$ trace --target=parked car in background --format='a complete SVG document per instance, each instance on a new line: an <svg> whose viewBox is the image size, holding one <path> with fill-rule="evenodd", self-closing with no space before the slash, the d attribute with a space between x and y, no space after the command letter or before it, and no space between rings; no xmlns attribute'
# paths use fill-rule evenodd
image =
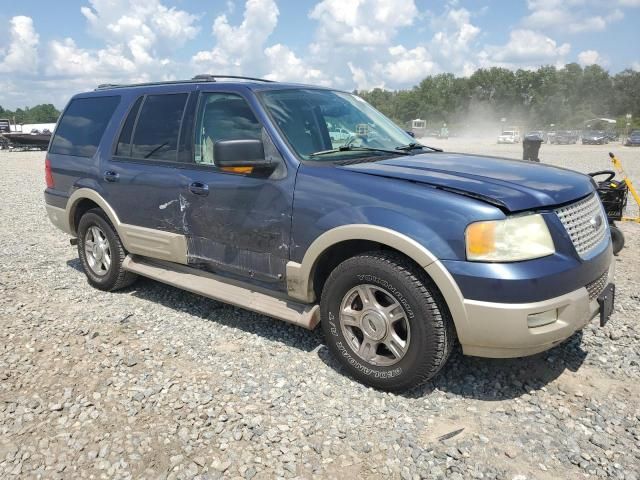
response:
<svg viewBox="0 0 640 480"><path fill-rule="evenodd" d="M587 131L582 133L582 145L602 145L608 143L608 139L604 131Z"/></svg>
<svg viewBox="0 0 640 480"><path fill-rule="evenodd" d="M525 136L525 138L540 140L543 142L547 142L547 137L545 132L540 130L529 131Z"/></svg>
<svg viewBox="0 0 640 480"><path fill-rule="evenodd" d="M362 99L348 92L261 80L200 76L189 81L103 87L73 97L63 112L45 158L45 207L52 223L71 236L90 285L111 292L128 286L140 275L313 330L320 323L327 347L347 373L368 385L387 390L405 390L436 376L458 341L464 354L498 358L527 356L552 348L586 326L598 314L604 324L613 310L613 264L609 225L590 176L537 163L444 152L422 145ZM345 145L329 138L328 124L341 125L357 135Z"/></svg>
<svg viewBox="0 0 640 480"><path fill-rule="evenodd" d="M625 146L640 146L640 130L635 130L630 133L625 141Z"/></svg>
<svg viewBox="0 0 640 480"><path fill-rule="evenodd" d="M619 140L619 133L616 131L604 131L605 135L609 143L610 142L615 142Z"/></svg>
<svg viewBox="0 0 640 480"><path fill-rule="evenodd" d="M515 130L505 130L498 136L497 143L502 144L512 144L519 143L521 140L519 132Z"/></svg>
<svg viewBox="0 0 640 480"><path fill-rule="evenodd" d="M354 135L353 133L344 128L338 127L329 130L329 135L333 143L334 142L340 142L344 143L351 137Z"/></svg>
<svg viewBox="0 0 640 480"><path fill-rule="evenodd" d="M556 132L554 136L550 137L549 143L554 144L575 144L578 140L578 136L575 132L567 130L561 130Z"/></svg>

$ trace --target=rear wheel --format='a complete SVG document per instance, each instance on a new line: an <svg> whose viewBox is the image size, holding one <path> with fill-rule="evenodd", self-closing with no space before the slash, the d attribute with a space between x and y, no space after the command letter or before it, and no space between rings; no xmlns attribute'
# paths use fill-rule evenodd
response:
<svg viewBox="0 0 640 480"><path fill-rule="evenodd" d="M434 377L446 362L450 354L455 337L446 306L434 284L425 273L402 255L392 252L377 251L356 256L343 262L331 273L324 286L321 301L322 326L329 349L353 377L365 384L378 388L391 391L405 390L420 384Z"/></svg>
<svg viewBox="0 0 640 480"><path fill-rule="evenodd" d="M612 246L614 255L617 255L623 248L625 244L625 238L623 232L617 227L611 224L610 229L612 241Z"/></svg>
<svg viewBox="0 0 640 480"><path fill-rule="evenodd" d="M126 256L126 252L116 231L102 210L93 208L83 215L80 220L77 228L78 238L78 254L89 283L96 288L107 291L114 291L125 287L133 283L138 276L123 269L122 264Z"/></svg>

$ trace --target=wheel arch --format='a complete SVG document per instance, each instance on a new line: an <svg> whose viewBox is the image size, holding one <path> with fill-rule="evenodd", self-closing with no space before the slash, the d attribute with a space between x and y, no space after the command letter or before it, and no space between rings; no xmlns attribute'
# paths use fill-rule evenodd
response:
<svg viewBox="0 0 640 480"><path fill-rule="evenodd" d="M115 211L107 201L95 190L88 188L79 188L69 197L66 210L68 231L75 236L77 227L76 218L79 222L79 215L84 208L97 206L105 213L121 240L123 245L127 252L158 259L171 261L176 263L187 264L188 260L187 241L185 235L130 224L122 223Z"/></svg>
<svg viewBox="0 0 640 480"><path fill-rule="evenodd" d="M75 235L77 234L77 225L82 214L92 208L99 208L105 213L120 236L122 237L119 218L113 209L104 198L95 191L88 188L81 188L74 191L67 203L67 214L70 231ZM125 243L123 237L123 244Z"/></svg>
<svg viewBox="0 0 640 480"><path fill-rule="evenodd" d="M464 330L467 319L463 296L456 282L448 271L431 251L407 235L385 227L367 224L353 224L336 227L325 232L316 239L307 250L301 262L288 262L286 271L287 275L287 287L289 296L298 300L309 303L314 303L318 300L317 291L314 285L314 280L319 264L327 253L336 247L354 245L349 242L358 242L359 246L368 245L372 247L384 248L398 251L424 269L441 293L451 314L457 331ZM366 251L359 248L359 253Z"/></svg>

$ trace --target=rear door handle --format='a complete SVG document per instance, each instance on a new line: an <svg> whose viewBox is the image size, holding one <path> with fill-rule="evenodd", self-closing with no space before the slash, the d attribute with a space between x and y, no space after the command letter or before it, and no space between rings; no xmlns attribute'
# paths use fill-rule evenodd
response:
<svg viewBox="0 0 640 480"><path fill-rule="evenodd" d="M117 172L111 171L106 171L103 176L104 180L108 182L117 182L119 178L119 174Z"/></svg>
<svg viewBox="0 0 640 480"><path fill-rule="evenodd" d="M196 195L203 196L207 196L209 193L209 189L208 185L202 182L195 181L197 182L192 182L189 186L189 191L194 194Z"/></svg>

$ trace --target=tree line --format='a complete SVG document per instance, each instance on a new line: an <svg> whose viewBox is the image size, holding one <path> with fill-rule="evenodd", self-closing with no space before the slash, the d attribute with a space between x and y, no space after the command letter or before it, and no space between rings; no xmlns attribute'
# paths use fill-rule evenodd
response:
<svg viewBox="0 0 640 480"><path fill-rule="evenodd" d="M368 91L355 92L399 124L406 126L413 119L424 119L432 126L437 127L445 123L462 129L478 122L524 126L530 129L549 129L552 125L556 128L575 129L584 128L586 121L596 118L609 118L617 120L617 128L621 131L626 130L627 114L631 114L631 128L640 128L640 72L628 69L612 76L599 65L591 65L583 68L574 62L559 69L553 66L543 66L534 71L520 69L515 71L497 67L476 70L470 77L458 77L450 73L428 76L411 89L391 91L378 88Z"/></svg>
<svg viewBox="0 0 640 480"><path fill-rule="evenodd" d="M61 113L51 104L41 104L33 107L17 108L15 111L7 110L0 106L0 119L8 119L11 123L20 124L51 123L55 123Z"/></svg>

